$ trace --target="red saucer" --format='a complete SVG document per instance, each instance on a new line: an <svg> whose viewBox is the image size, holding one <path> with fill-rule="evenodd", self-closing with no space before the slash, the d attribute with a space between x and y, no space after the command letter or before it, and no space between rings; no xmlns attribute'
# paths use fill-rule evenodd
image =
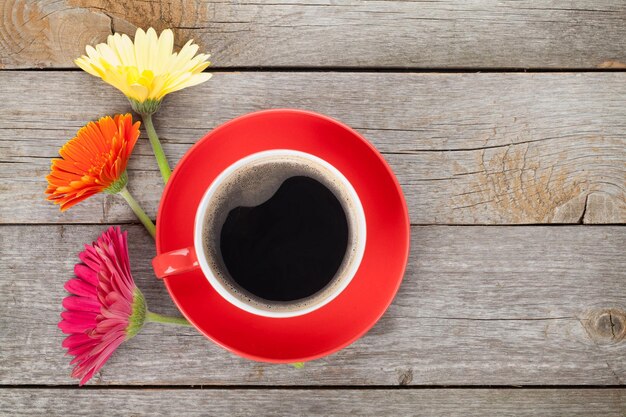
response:
<svg viewBox="0 0 626 417"><path fill-rule="evenodd" d="M164 191L158 213L157 232L157 253L193 246L193 226L196 208L205 191L216 176L231 164L250 154L271 149L291 149L310 153L324 159L341 171L354 187L364 208L367 226L367 240L363 260L352 282L337 298L318 310L294 318L271 318L256 316L234 306L219 296L199 270L164 279L165 284L172 298L186 318L211 340L234 353L252 360L285 363L310 361L335 352L355 341L369 330L385 312L399 288L408 258L410 229L407 209L401 189L390 168L375 148L351 128L323 115L305 111L278 109L253 113L239 117L213 130L191 148L178 164Z"/></svg>

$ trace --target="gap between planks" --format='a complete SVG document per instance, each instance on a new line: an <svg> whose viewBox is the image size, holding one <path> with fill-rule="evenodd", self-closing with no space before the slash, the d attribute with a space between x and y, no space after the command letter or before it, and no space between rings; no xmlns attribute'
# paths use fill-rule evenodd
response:
<svg viewBox="0 0 626 417"><path fill-rule="evenodd" d="M143 390L203 390L207 391L224 390L279 390L286 391L311 390L315 391L368 390L376 391L387 390L468 390L517 390L521 391L528 390L622 390L626 393L626 385L611 384L603 385L508 385L504 384L490 385L361 385L258 385L175 385L157 385L153 384L141 385L87 385L81 386L69 384L60 384L56 385L50 384L0 384L0 390L20 389L29 390L39 390L43 389L62 390L70 389L99 391L104 390L132 390L136 391Z"/></svg>
<svg viewBox="0 0 626 417"><path fill-rule="evenodd" d="M352 73L386 73L447 74L458 74L523 73L615 73L626 72L626 68L511 68L469 67L447 68L443 67L425 68L385 67L369 67L365 66L353 67L348 66L344 67L309 67L303 66L295 67L280 67L264 66L256 67L252 66L228 67L213 66L204 71L209 73L218 72L226 73L251 72L256 72L260 73L269 72L305 72L324 73L329 72ZM0 72L82 72L82 69L75 67L61 67L57 68L0 68Z"/></svg>

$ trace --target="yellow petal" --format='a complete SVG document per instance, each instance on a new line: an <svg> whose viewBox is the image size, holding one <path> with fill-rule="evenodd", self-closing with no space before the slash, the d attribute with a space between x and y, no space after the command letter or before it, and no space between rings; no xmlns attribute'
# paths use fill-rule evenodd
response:
<svg viewBox="0 0 626 417"><path fill-rule="evenodd" d="M207 61L208 62L206 62L199 64L190 71L191 72L194 74L198 74L202 73L205 69L209 67L211 63Z"/></svg>
<svg viewBox="0 0 626 417"><path fill-rule="evenodd" d="M91 45L89 45L86 47L86 51L88 56L91 60L95 60L99 59L100 55Z"/></svg>
<svg viewBox="0 0 626 417"><path fill-rule="evenodd" d="M178 55L168 70L168 71L173 72L180 71L192 58L198 50L198 45L191 44L192 41L188 41L185 45L178 54Z"/></svg>
<svg viewBox="0 0 626 417"><path fill-rule="evenodd" d="M136 100L141 103L141 102L145 101L148 97L149 92L148 88L142 85L138 84L134 84L129 86L130 94L127 94L127 96Z"/></svg>
<svg viewBox="0 0 626 417"><path fill-rule="evenodd" d="M160 74L164 72L167 65L172 54L174 41L173 32L169 29L165 29L161 34L158 41L158 48L156 60L156 64L157 68L154 69L156 74Z"/></svg>
<svg viewBox="0 0 626 417"><path fill-rule="evenodd" d="M139 71L138 71L137 67L132 67L132 66L126 68L126 74L125 72L126 78L125 76L127 85L135 84L140 77Z"/></svg>
<svg viewBox="0 0 626 417"><path fill-rule="evenodd" d="M119 90L128 97L135 98L131 96L133 96L134 92L130 87L130 85L125 74L122 74L114 70L107 70L103 79L106 82L110 84Z"/></svg>
<svg viewBox="0 0 626 417"><path fill-rule="evenodd" d="M113 36L110 46L116 52L119 58L120 62L122 66L126 66L135 65L134 60L134 51L125 47L122 36L117 33Z"/></svg>
<svg viewBox="0 0 626 417"><path fill-rule="evenodd" d="M147 68L148 63L146 59L148 55L148 45L146 35L144 31L140 28L138 28L135 35L134 44L135 53L136 61L137 68L139 72L143 72L143 70Z"/></svg>
<svg viewBox="0 0 626 417"><path fill-rule="evenodd" d="M101 73L100 75L87 60L87 57L83 56L80 58L75 59L75 64L88 73L94 76L101 77Z"/></svg>
<svg viewBox="0 0 626 417"><path fill-rule="evenodd" d="M98 44L96 47L97 52L100 54L101 58L105 60L109 65L114 66L118 66L121 64L118 56L112 48L107 44Z"/></svg>
<svg viewBox="0 0 626 417"><path fill-rule="evenodd" d="M191 78L192 74L188 73L182 73L175 77L168 80L161 93L162 95L161 97L172 92L177 91L185 87L179 87L183 85Z"/></svg>
<svg viewBox="0 0 626 417"><path fill-rule="evenodd" d="M145 69L151 69L155 68L158 49L158 38L155 30L151 26L146 33L147 37L147 44L146 48L147 58L147 64Z"/></svg>
<svg viewBox="0 0 626 417"><path fill-rule="evenodd" d="M125 50L128 57L128 63L125 65L132 66L136 66L137 64L135 54L135 49L132 40L125 34L123 34L121 38L121 47Z"/></svg>
<svg viewBox="0 0 626 417"><path fill-rule="evenodd" d="M166 75L159 75L161 76L156 76L153 81L152 84L148 98L151 99L158 99L163 98L161 94L164 86L166 82Z"/></svg>
<svg viewBox="0 0 626 417"><path fill-rule="evenodd" d="M153 72L149 70L145 70L140 76L137 80L137 84L138 83L149 88L150 88L154 79L154 74Z"/></svg>
<svg viewBox="0 0 626 417"><path fill-rule="evenodd" d="M211 64L207 61L206 61L205 57L199 55L199 56L190 61L188 65L184 68L184 71L186 71L194 73L202 72L205 68L209 66Z"/></svg>
<svg viewBox="0 0 626 417"><path fill-rule="evenodd" d="M197 85L205 82L212 78L212 74L210 73L201 73L199 74L195 74L186 82L184 86L181 87L181 89Z"/></svg>

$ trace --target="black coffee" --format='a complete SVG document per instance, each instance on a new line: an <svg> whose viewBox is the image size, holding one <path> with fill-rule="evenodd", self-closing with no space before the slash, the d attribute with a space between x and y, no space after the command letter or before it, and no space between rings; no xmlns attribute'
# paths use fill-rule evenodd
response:
<svg viewBox="0 0 626 417"><path fill-rule="evenodd" d="M221 231L220 244L223 261L233 280L244 289L261 298L272 301L291 301L311 296L326 286L338 270L346 253L348 241L348 222L340 202L330 190L314 179L303 176L295 176L287 179L270 199L256 207L237 207L229 212Z"/></svg>

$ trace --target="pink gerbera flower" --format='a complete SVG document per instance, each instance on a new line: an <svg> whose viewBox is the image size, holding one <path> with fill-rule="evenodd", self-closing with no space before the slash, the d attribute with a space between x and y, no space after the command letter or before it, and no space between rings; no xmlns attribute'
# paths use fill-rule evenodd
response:
<svg viewBox="0 0 626 417"><path fill-rule="evenodd" d="M67 310L61 313L62 319L59 324L60 330L69 335L62 344L74 358L69 364L76 364L71 375L80 379L79 385L86 383L95 373L99 371L114 352L124 341L133 337L142 327L145 321L147 310L143 295L136 286L130 271L127 243L127 232L122 233L119 227L106 230L92 245L85 245L85 250L78 255L82 263L76 264L74 270L76 278L70 279L65 285L65 289L72 294L63 300L63 307Z"/></svg>

